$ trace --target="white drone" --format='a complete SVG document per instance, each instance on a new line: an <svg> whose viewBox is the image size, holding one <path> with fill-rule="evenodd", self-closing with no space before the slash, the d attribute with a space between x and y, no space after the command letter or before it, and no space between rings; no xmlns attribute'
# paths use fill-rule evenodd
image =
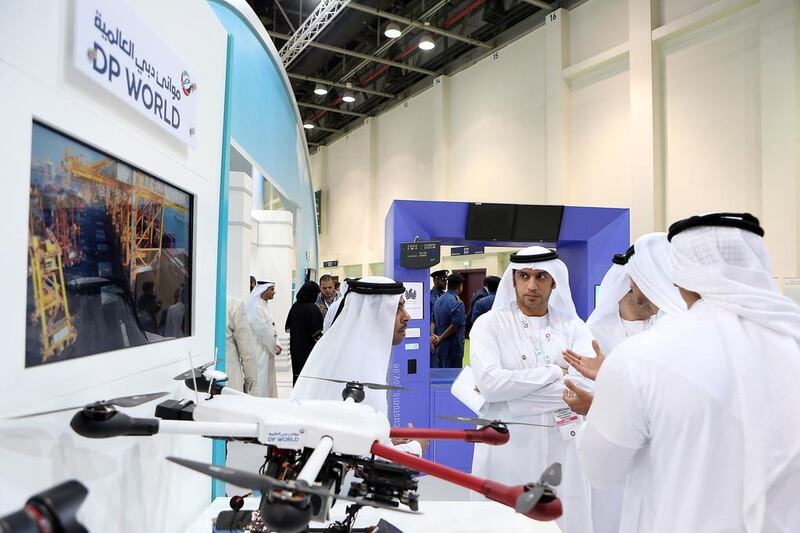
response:
<svg viewBox="0 0 800 533"><path fill-rule="evenodd" d="M167 395L160 393L131 396L23 416L27 417L78 409L70 424L75 432L87 438L101 438L163 434L184 434L256 443L268 446L265 464L257 474L214 465L170 457L170 461L234 485L263 491L258 515L243 518L241 497L231 498L231 511L219 514L217 529L241 527L242 521L249 519L251 532L259 519L271 531L292 532L305 531L311 519L326 519L334 499L356 502L348 510L348 518L338 531L350 531L358 509L365 505L412 513L417 510L416 473L423 472L477 492L536 520L554 520L562 514L562 505L551 487L560 483L560 464L555 464L546 470L539 482L512 486L481 478L398 450L389 445L390 439L410 439L457 440L494 445L504 445L509 439L508 426L516 423L479 419L453 418L458 421L481 426L477 429L391 428L385 415L360 402L364 399L364 389L403 390L389 385L329 380L343 384L343 402L324 400L292 400L256 397L225 386L226 374L211 368L211 362L175 377L195 391L209 394L193 402L188 400L166 400L157 406L154 418L133 418L114 407L133 407ZM347 495L337 493L348 470L364 481L352 485ZM401 503L411 510L399 509Z"/></svg>

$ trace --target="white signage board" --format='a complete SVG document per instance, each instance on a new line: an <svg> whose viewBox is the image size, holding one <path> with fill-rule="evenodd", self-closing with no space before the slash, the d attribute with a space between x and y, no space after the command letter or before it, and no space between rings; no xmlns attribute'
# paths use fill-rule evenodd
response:
<svg viewBox="0 0 800 533"><path fill-rule="evenodd" d="M424 286L422 282L405 282L403 283L405 290L405 308L412 320L416 320L423 319L424 315L424 299L423 288Z"/></svg>
<svg viewBox="0 0 800 533"><path fill-rule="evenodd" d="M196 86L188 68L148 27L145 23L124 1L76 0L75 5L73 60L76 69L190 147L196 147L195 134L197 111L197 96L192 94Z"/></svg>

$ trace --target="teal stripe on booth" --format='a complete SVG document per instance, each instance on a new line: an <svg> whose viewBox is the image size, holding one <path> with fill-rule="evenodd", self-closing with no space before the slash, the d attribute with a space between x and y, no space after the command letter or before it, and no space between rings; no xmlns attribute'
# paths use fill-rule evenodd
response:
<svg viewBox="0 0 800 533"><path fill-rule="evenodd" d="M233 37L229 32L227 40L225 94L222 141L220 187L220 198L218 228L217 274L216 299L215 344L217 357L216 366L217 370L225 371L226 327L226 305L227 289L226 285L227 271L228 214L229 194L230 122L232 67L233 47ZM214 439L212 447L212 462L217 465L224 465L226 458L225 441ZM217 480L212 480L212 499L225 494L224 483Z"/></svg>

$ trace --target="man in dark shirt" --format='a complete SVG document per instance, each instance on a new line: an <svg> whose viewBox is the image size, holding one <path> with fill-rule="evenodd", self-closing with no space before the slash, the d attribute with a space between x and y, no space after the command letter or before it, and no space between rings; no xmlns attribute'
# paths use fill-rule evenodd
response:
<svg viewBox="0 0 800 533"><path fill-rule="evenodd" d="M432 342L435 348L434 357L442 368L461 368L464 350L464 345L466 318L464 303L460 300L459 295L463 289L464 279L460 274L452 274L448 277L447 286L447 292L438 298L434 308L435 326L435 331Z"/></svg>
<svg viewBox="0 0 800 533"><path fill-rule="evenodd" d="M441 368L441 364L435 357L434 343L435 331L435 321L434 310L435 304L439 297L444 293L446 289L448 270L439 270L431 273L432 282L431 285L429 302L430 332L430 368Z"/></svg>
<svg viewBox="0 0 800 533"><path fill-rule="evenodd" d="M487 281L489 278L488 276L484 278L482 287L479 289L473 292L470 300L471 304L471 311L467 314L466 333L466 337L469 338L470 331L472 327L473 323L472 316L472 311L480 300L489 295L489 292L487 288Z"/></svg>
<svg viewBox="0 0 800 533"><path fill-rule="evenodd" d="M486 289L488 290L488 295L473 303L470 322L474 325L478 317L491 309L494 301L496 292L500 282L500 278L496 276L489 276L485 278Z"/></svg>
<svg viewBox="0 0 800 533"><path fill-rule="evenodd" d="M434 328L433 324L435 323L434 312L434 307L437 300L446 290L448 274L449 270L440 270L431 273L432 283L430 291L430 308L431 332L433 332Z"/></svg>

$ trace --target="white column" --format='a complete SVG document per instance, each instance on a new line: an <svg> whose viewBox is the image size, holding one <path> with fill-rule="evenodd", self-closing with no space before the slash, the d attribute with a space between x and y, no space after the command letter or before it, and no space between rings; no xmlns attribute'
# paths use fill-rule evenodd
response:
<svg viewBox="0 0 800 533"><path fill-rule="evenodd" d="M552 204L561 204L566 203L569 187L570 101L570 89L563 77L563 69L569 60L568 21L568 11L559 9L546 15L546 67L545 76L547 81L546 92L547 101L546 114L547 161L546 166L546 202Z"/></svg>
<svg viewBox="0 0 800 533"><path fill-rule="evenodd" d="M656 144L660 137L656 132L656 101L654 97L654 60L652 34L653 7L650 0L628 0L629 49L629 68L630 122L632 190L631 225L632 238L642 234L664 228L664 219L661 163Z"/></svg>
<svg viewBox="0 0 800 533"><path fill-rule="evenodd" d="M798 276L798 205L798 134L800 123L798 118L799 52L795 45L800 27L796 23L800 8L791 0L762 0L759 4L760 27L761 101L761 161L762 205L761 220L766 229L765 238L769 246L775 277Z"/></svg>
<svg viewBox="0 0 800 533"><path fill-rule="evenodd" d="M270 305L280 342L283 346L287 347L288 335L284 330L284 325L291 303L292 266L294 263L293 214L288 211L278 211L252 210L253 227L252 254L251 270L257 279L274 281L276 285L276 294Z"/></svg>
<svg viewBox="0 0 800 533"><path fill-rule="evenodd" d="M229 175L229 196L227 262L227 294L244 301L249 292L251 229L252 191L253 181L251 176L243 172L232 171Z"/></svg>

